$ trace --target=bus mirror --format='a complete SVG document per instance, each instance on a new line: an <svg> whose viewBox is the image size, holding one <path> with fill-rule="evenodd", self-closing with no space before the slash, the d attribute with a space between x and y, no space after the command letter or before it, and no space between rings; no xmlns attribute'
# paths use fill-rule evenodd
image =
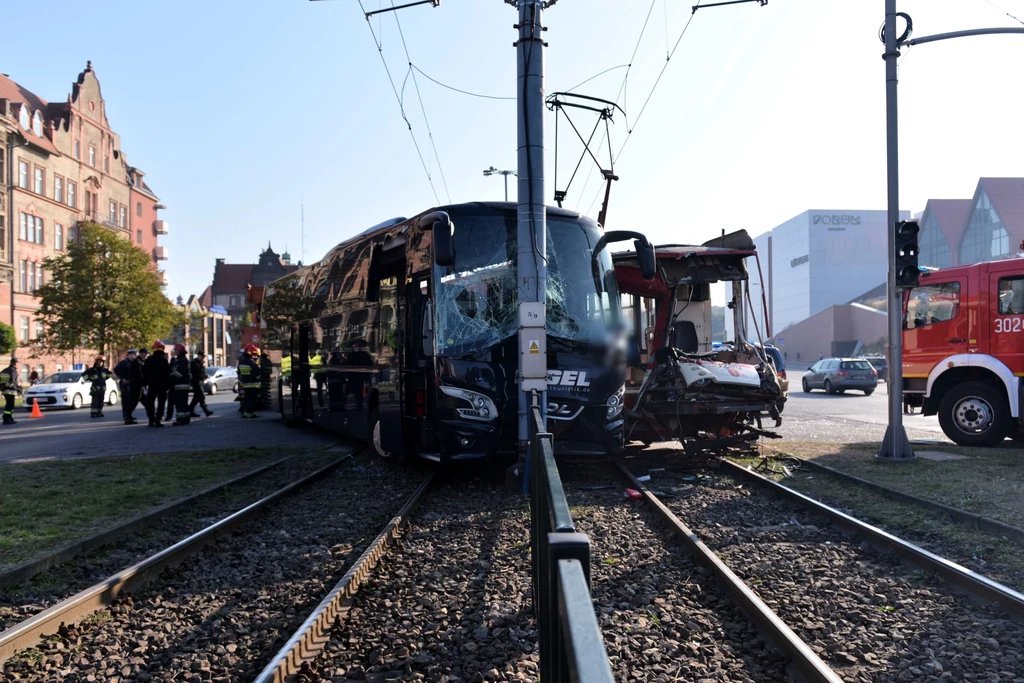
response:
<svg viewBox="0 0 1024 683"><path fill-rule="evenodd" d="M643 280L650 280L654 278L656 274L656 267L655 248L646 238L633 240L638 260L639 267Z"/></svg>
<svg viewBox="0 0 1024 683"><path fill-rule="evenodd" d="M434 258L436 266L449 266L453 264L455 260L453 237L453 226L450 220L445 215L444 219L436 220L433 224L432 232L433 236Z"/></svg>

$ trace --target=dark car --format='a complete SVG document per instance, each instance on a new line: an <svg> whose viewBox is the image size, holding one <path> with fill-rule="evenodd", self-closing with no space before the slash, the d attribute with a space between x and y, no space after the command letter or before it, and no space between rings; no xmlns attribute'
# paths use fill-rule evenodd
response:
<svg viewBox="0 0 1024 683"><path fill-rule="evenodd" d="M237 371L232 367L224 366L226 367L210 367L206 368L207 378L203 385L204 391L212 396L219 391L228 391L237 392L238 388L238 382Z"/></svg>
<svg viewBox="0 0 1024 683"><path fill-rule="evenodd" d="M867 360L855 358L832 358L819 361L812 366L802 379L802 387L804 392L808 393L817 388L823 389L828 394L842 393L849 389L862 391L868 396L872 394L877 387L878 373Z"/></svg>
<svg viewBox="0 0 1024 683"><path fill-rule="evenodd" d="M877 372L879 381L888 381L888 364L887 359L883 356L870 355L863 358L868 361Z"/></svg>

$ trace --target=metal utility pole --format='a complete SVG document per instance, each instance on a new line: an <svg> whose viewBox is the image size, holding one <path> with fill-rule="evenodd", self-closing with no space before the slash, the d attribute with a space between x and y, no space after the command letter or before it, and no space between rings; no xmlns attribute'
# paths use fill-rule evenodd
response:
<svg viewBox="0 0 1024 683"><path fill-rule="evenodd" d="M544 169L544 77L542 11L554 2L538 0L505 0L518 9L517 71L518 149L517 245L517 280L520 306L518 428L518 449L521 462L525 458L529 439L528 418L528 391L540 390L541 405L546 408L546 345L544 304L546 295L546 225Z"/></svg>
<svg viewBox="0 0 1024 683"><path fill-rule="evenodd" d="M895 227L899 218L897 74L897 60L900 54L896 29L896 0L885 0L884 53L886 80L887 162L887 230L889 264L887 279L887 301L889 373L888 396L889 400L887 429L877 457L888 460L909 460L915 458L902 422L903 409L902 394L902 295L896 284L896 262Z"/></svg>
<svg viewBox="0 0 1024 683"><path fill-rule="evenodd" d="M504 176L505 201L508 202L508 175L516 175L516 172L511 170L500 170L492 166L487 169L483 170L483 176L488 177L494 175L500 175Z"/></svg>
<svg viewBox="0 0 1024 683"><path fill-rule="evenodd" d="M951 32L909 39L913 26L911 18L903 13L897 13L896 0L885 0L885 22L883 32L885 51L883 55L886 66L887 175L888 193L888 235L889 269L887 283L888 302L889 400L888 426L877 457L889 461L907 461L915 457L906 434L902 420L902 396L903 390L902 367L902 295L896 284L896 244L895 230L899 217L897 62L902 46L911 46L961 37L998 34L1024 33L1024 28L985 28ZM897 36L897 16L901 16L908 22L902 36Z"/></svg>

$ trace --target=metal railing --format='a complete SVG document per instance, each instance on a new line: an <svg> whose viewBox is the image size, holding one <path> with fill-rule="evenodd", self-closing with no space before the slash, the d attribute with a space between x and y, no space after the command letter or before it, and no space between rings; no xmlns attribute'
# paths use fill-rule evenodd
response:
<svg viewBox="0 0 1024 683"><path fill-rule="evenodd" d="M530 422L530 486L533 604L538 626L540 653L540 680L556 683L610 683L614 681L590 594L590 541L586 535L576 532L554 457L553 438L545 429L537 392L531 392Z"/></svg>

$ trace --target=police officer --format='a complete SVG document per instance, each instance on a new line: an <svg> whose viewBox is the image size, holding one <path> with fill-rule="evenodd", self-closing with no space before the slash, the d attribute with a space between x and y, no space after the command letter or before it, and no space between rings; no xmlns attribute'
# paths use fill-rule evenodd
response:
<svg viewBox="0 0 1024 683"><path fill-rule="evenodd" d="M14 404L16 395L21 393L21 388L18 378L18 360L12 356L9 366L0 373L0 392L4 401L2 425L15 424L16 422L13 417Z"/></svg>
<svg viewBox="0 0 1024 683"><path fill-rule="evenodd" d="M137 354L137 349L128 349L126 357L115 366L113 371L118 380L118 384L121 395L123 420L125 425L132 425L137 423L133 416L133 412L138 402L138 389L133 387L132 378L132 371L136 364Z"/></svg>
<svg viewBox="0 0 1024 683"><path fill-rule="evenodd" d="M257 361L260 351L254 344L250 343L244 347L244 352L239 361L238 371L240 383L244 393L242 408L242 418L257 418L261 415L255 411L260 385L260 369Z"/></svg>
<svg viewBox="0 0 1024 683"><path fill-rule="evenodd" d="M145 383L147 390L147 401L145 405L150 427L162 427L161 420L164 411L170 372L168 360L165 351L165 346L162 341L158 340L152 346L153 352L145 362L143 369Z"/></svg>
<svg viewBox="0 0 1024 683"><path fill-rule="evenodd" d="M90 414L92 418L103 418L103 407L106 397L106 382L113 374L104 366L105 358L102 354L94 359L94 365L85 371L82 376L83 380L91 384L90 392L91 394L91 407Z"/></svg>
<svg viewBox="0 0 1024 683"><path fill-rule="evenodd" d="M208 418L214 412L208 408L206 403L203 382L206 376L205 359L202 354L197 354L192 360L190 365L191 381L191 386L193 393L193 397L189 406L189 417L199 417L199 414L194 411L198 404Z"/></svg>
<svg viewBox="0 0 1024 683"><path fill-rule="evenodd" d="M191 385L190 372L190 365L185 346L179 343L173 346L174 356L170 363L170 373L172 394L174 401L175 420L174 425L179 426L188 425L190 421L188 402L188 393Z"/></svg>

